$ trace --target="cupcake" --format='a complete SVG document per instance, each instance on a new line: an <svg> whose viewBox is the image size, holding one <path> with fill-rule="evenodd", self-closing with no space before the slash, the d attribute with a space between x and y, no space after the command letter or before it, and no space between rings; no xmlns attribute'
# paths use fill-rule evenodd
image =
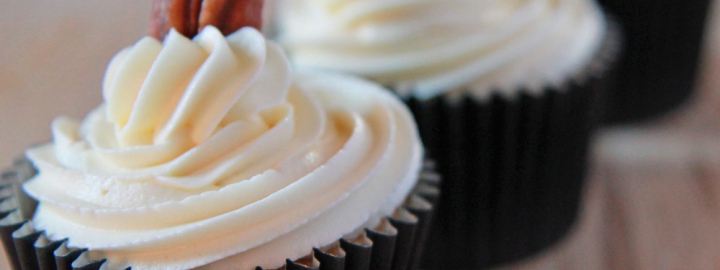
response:
<svg viewBox="0 0 720 270"><path fill-rule="evenodd" d="M146 37L116 55L107 68L102 88L104 102L81 121L60 117L52 123L53 142L26 151L30 164L22 161L3 175L0 232L5 251L16 269L277 269L412 269L418 260L436 192L437 175L427 171L421 175L428 180L420 182L423 152L412 114L402 102L378 85L354 77L309 71L293 71L280 47L266 40L250 21L225 18L226 14L257 15L262 1L227 2L207 0L199 4L200 12L178 12L200 1L156 1L153 33L164 38ZM198 26L184 28L190 20L176 14L194 14Z"/></svg>
<svg viewBox="0 0 720 270"><path fill-rule="evenodd" d="M612 124L635 122L656 118L673 111L688 101L696 85L704 33L711 1L707 0L688 1L648 0L599 0L616 17L625 32L624 53L619 61L617 77L617 87L608 93L608 108L605 122Z"/></svg>
<svg viewBox="0 0 720 270"><path fill-rule="evenodd" d="M287 49L291 59L297 66L319 70L333 70L362 76L386 85L409 104L419 124L421 134L430 155L438 161L438 169L444 178L437 220L431 238L430 254L425 263L428 269L473 269L507 263L532 255L556 242L566 233L576 219L585 173L588 145L598 114L597 98L609 79L610 66L619 42L616 31L595 2L590 0L529 1L525 0L478 1L474 0L362 1L285 1L278 9L279 40Z"/></svg>

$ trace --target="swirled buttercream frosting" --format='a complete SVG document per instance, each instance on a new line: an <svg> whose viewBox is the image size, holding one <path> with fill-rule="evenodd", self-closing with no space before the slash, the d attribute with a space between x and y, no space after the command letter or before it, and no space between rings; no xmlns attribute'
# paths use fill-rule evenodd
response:
<svg viewBox="0 0 720 270"><path fill-rule="evenodd" d="M70 246L89 248L94 256L107 258L110 269L187 269L201 266L216 269L252 269L257 265L268 267L281 266L286 258L301 258L314 247L326 245L393 212L403 201L416 181L422 152L415 126L407 108L376 84L349 77L308 72L293 73L283 52L253 28L244 28L226 37L213 27L207 27L192 40L172 31L163 43L148 37L117 54L109 65L103 83L104 102L81 122L61 117L52 123L53 143L29 150L27 154L40 172L23 187L40 202L32 223L55 239L67 238Z"/></svg>
<svg viewBox="0 0 720 270"><path fill-rule="evenodd" d="M512 91L522 88L538 89L548 85L561 84L575 76L589 64L601 46L606 30L606 23L601 10L593 0L323 0L305 1L285 0L279 9L281 35L277 38L286 46L293 61L301 66L342 71L367 77L392 86L402 94L425 98L446 94L470 93L476 96L486 96L490 90Z"/></svg>

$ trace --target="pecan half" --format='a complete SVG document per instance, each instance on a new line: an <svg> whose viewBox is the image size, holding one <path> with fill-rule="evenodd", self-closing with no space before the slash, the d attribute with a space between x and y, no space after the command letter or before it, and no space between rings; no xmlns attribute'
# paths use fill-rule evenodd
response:
<svg viewBox="0 0 720 270"><path fill-rule="evenodd" d="M248 26L253 27L257 29L261 29L262 21L262 12L264 0L203 0L199 21L199 30L208 25L213 25L219 29L223 34L228 35L243 27Z"/></svg>
<svg viewBox="0 0 720 270"><path fill-rule="evenodd" d="M202 0L154 0L152 4L152 12L149 30L149 34L157 39L162 40L171 28L188 37L192 37L198 33L198 22Z"/></svg>

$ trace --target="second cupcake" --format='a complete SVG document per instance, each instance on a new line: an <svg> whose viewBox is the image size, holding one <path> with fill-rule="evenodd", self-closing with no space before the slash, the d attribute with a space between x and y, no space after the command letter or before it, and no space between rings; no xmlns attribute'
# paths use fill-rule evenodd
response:
<svg viewBox="0 0 720 270"><path fill-rule="evenodd" d="M610 63L616 52L618 38L597 4L590 0L526 1L429 0L417 1L340 1L287 1L280 5L279 41L287 48L292 59L298 66L341 71L365 76L388 86L409 103L420 125L421 133L431 155L439 160L439 169L445 176L439 213L430 249L435 256L427 260L425 266L431 268L475 268L505 263L529 256L551 245L564 236L576 219L585 171L588 145L597 116L597 97L607 81Z"/></svg>

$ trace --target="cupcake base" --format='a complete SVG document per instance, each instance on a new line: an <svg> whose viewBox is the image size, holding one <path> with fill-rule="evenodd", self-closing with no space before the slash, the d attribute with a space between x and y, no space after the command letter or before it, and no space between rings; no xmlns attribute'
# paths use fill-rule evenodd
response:
<svg viewBox="0 0 720 270"><path fill-rule="evenodd" d="M434 171L434 163L427 161L417 185L402 207L398 208L394 214L382 220L380 225L374 228L367 228L357 236L341 239L325 247L308 248L308 256L294 260L288 259L280 269L293 270L318 269L327 270L367 270L371 269L390 270L404 270L417 269L423 256L423 247L430 229L434 211L433 203L437 201L439 194L439 177ZM4 249L13 269L100 270L105 263L105 259L95 260L90 258L88 250L68 247L66 240L50 241L43 232L35 231L30 220L38 204L21 190L21 184L36 174L35 170L27 160L18 160L11 169L2 174L0 182L0 237Z"/></svg>
<svg viewBox="0 0 720 270"><path fill-rule="evenodd" d="M425 137L429 153L438 160L438 168L445 178L441 187L443 196L438 205L438 217L434 226L429 253L437 255L424 259L426 269L474 269L496 265L527 257L558 241L572 225L576 219L585 173L586 159L591 131L595 125L597 110L591 109L601 86L595 82L584 85L573 85L567 90L549 90L538 96L523 94L516 98L493 97L482 102L468 97L457 103L440 100L422 102L415 100L410 101L411 107L416 114ZM432 111L432 115L423 114Z"/></svg>

